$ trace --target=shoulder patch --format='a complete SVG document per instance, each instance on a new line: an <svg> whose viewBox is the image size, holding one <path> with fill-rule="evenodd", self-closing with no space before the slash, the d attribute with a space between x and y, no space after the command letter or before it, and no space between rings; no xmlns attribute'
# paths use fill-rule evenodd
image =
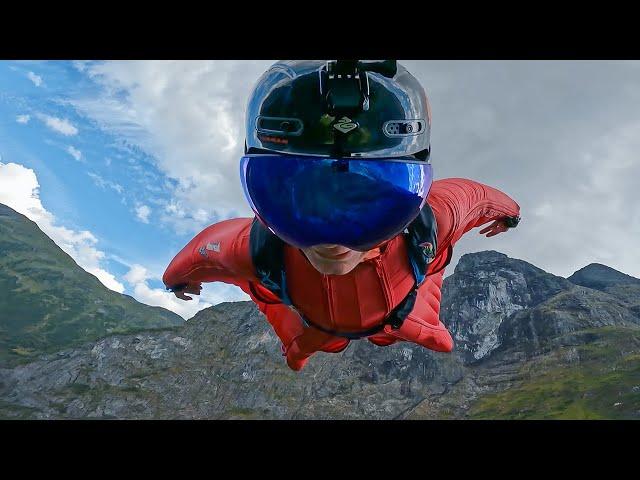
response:
<svg viewBox="0 0 640 480"><path fill-rule="evenodd" d="M206 246L206 250L217 252L220 252L220 241L213 243L208 243Z"/></svg>

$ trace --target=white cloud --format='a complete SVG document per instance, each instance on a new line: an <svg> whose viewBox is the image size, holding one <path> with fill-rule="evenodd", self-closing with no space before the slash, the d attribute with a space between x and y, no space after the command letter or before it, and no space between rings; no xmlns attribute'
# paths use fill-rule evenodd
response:
<svg viewBox="0 0 640 480"><path fill-rule="evenodd" d="M24 114L23 115L19 115L16 117L16 121L21 124L27 124L31 118L30 115Z"/></svg>
<svg viewBox="0 0 640 480"><path fill-rule="evenodd" d="M82 155L81 151L77 149L72 146L68 146L67 151L76 161L80 161L82 157Z"/></svg>
<svg viewBox="0 0 640 480"><path fill-rule="evenodd" d="M146 268L138 264L134 264L130 268L129 272L123 277L133 290L134 297L139 301L148 305L157 306L165 308L172 311L181 316L186 320L190 318L199 311L212 305L204 301L197 296L193 296L191 301L186 301L179 299L171 292L162 289L149 287L147 281L151 277Z"/></svg>
<svg viewBox="0 0 640 480"><path fill-rule="evenodd" d="M108 288L120 293L124 292L124 287L113 275L103 268L102 263L105 258L105 253L95 248L98 241L90 231L75 231L58 225L54 215L45 209L39 197L39 184L34 171L21 165L13 163L0 163L0 202L7 205L32 220L64 251L68 254L83 268L88 272L94 275Z"/></svg>
<svg viewBox="0 0 640 480"><path fill-rule="evenodd" d="M457 244L452 265L467 251L495 249L526 260L556 274L567 275L591 262L600 262L640 277L640 261L636 238L640 238L640 213L634 206L640 204L638 147L637 104L640 99L640 62L540 61L401 61L427 89L433 111L432 158L436 178L465 177L497 187L512 196L522 207L523 221L515 231L487 239L472 231ZM102 97L73 100L78 111L97 121L101 126L154 156L161 171L177 182L171 202L157 209L159 220L174 227L178 233L197 231L208 223L232 216L253 215L243 195L238 176L238 160L242 154L246 100L256 80L272 61L170 61L118 62L83 64L81 70L104 88Z"/></svg>
<svg viewBox="0 0 640 480"><path fill-rule="evenodd" d="M78 111L97 121L102 128L117 135L155 157L158 169L177 182L173 195L173 202L180 205L185 214L177 216L166 211L160 215L160 221L169 224L179 232L195 232L214 221L235 216L253 216L251 210L244 197L239 178L238 162L243 152L244 118L247 98L256 80L274 62L270 61L153 61L127 62L113 61L84 65L84 72L103 87L103 97L76 99L71 102Z"/></svg>
<svg viewBox="0 0 640 480"><path fill-rule="evenodd" d="M31 71L29 71L27 75L28 78L33 82L36 87L40 87L42 83L42 77L38 75Z"/></svg>
<svg viewBox="0 0 640 480"><path fill-rule="evenodd" d="M548 218L552 216L553 212L553 206L548 202L543 202L532 210L533 215L540 217L546 217Z"/></svg>
<svg viewBox="0 0 640 480"><path fill-rule="evenodd" d="M151 208L146 205L139 205L136 209L136 216L141 222L149 224L149 216L151 213Z"/></svg>
<svg viewBox="0 0 640 480"><path fill-rule="evenodd" d="M86 61L80 60L74 60L72 63L72 64L77 71L84 72L86 69L86 64L90 62Z"/></svg>
<svg viewBox="0 0 640 480"><path fill-rule="evenodd" d="M99 175L92 172L88 172L87 175L93 180L95 185L104 190L104 189L109 188L115 191L122 196L124 190L123 186L119 184L103 178Z"/></svg>
<svg viewBox="0 0 640 480"><path fill-rule="evenodd" d="M129 273L125 274L124 278L128 283L134 285L146 281L148 277L148 273L146 269L142 266L138 264L135 264L130 267Z"/></svg>
<svg viewBox="0 0 640 480"><path fill-rule="evenodd" d="M78 133L78 129L67 119L61 119L57 117L39 113L37 116L40 120L44 122L47 127L54 131L66 136L73 136Z"/></svg>
<svg viewBox="0 0 640 480"><path fill-rule="evenodd" d="M640 98L640 62L588 61L401 61L423 84L430 98L433 115L432 143L434 147L432 161L436 178L465 177L499 188L521 205L522 223L511 232L488 239L473 231L463 237L454 250L453 266L463 253L492 249L523 259L557 275L567 276L589 263L598 262L640 278L640 251L637 247L640 230L640 191L637 187L640 176L640 127L636 105Z"/></svg>
<svg viewBox="0 0 640 480"><path fill-rule="evenodd" d="M249 301L251 300L250 296L237 286L222 282L216 282L212 283L207 283L203 284L203 288L201 294L203 300L213 305L216 305L222 302Z"/></svg>

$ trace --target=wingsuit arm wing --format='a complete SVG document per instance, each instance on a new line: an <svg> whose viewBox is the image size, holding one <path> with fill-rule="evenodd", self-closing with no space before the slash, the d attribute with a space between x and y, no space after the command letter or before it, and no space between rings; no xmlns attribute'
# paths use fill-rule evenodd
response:
<svg viewBox="0 0 640 480"><path fill-rule="evenodd" d="M249 239L250 219L238 218L223 221L210 226L205 229L197 235L176 255L167 268L163 276L163 282L168 289L175 290L187 285L197 285L203 282L210 282L219 281L236 285L241 287L253 273L248 253L249 245Z"/></svg>
<svg viewBox="0 0 640 480"><path fill-rule="evenodd" d="M176 255L167 268L163 276L163 281L168 289L178 290L187 286L199 285L203 282L211 282L220 281L238 286L248 295L265 316L282 343L285 351L294 339L302 333L302 325L298 314L292 311L266 289L260 286L251 259L249 243L250 239L251 219L240 218L228 220L211 225L197 235Z"/></svg>
<svg viewBox="0 0 640 480"><path fill-rule="evenodd" d="M516 225L520 215L520 206L506 194L492 187L471 180L459 178L452 178L435 181L430 191L428 201L434 211L438 226L438 246L453 245L468 231L492 221L503 220L510 226Z"/></svg>

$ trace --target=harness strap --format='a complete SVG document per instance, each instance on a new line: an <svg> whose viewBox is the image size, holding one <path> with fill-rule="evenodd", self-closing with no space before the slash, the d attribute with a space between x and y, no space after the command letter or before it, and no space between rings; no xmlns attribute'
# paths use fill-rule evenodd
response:
<svg viewBox="0 0 640 480"><path fill-rule="evenodd" d="M438 272L449 264L452 254L452 247L448 248L448 256L443 266L435 272L428 272L429 265L435 259L437 247L437 226L434 214L429 204L425 203L418 217L409 225L404 234L408 242L408 254L415 280L414 287L405 297L385 318L381 323L367 330L352 332L337 331L314 323L296 309L303 323L308 327L312 327L329 334L348 339L358 339L375 334L383 330L386 325L390 325L394 329L399 329L407 316L414 308L419 288L425 280L427 276ZM265 303L282 303L291 307L295 308L288 296L284 266L284 242L259 222L256 216L253 222L250 235L251 253L257 276L261 284L276 296L281 302L269 301ZM260 298L253 284L249 286L255 297Z"/></svg>
<svg viewBox="0 0 640 480"><path fill-rule="evenodd" d="M340 337L352 340L359 339L373 335L383 330L386 325L390 325L395 330L400 328L404 320L414 307L417 295L418 287L414 287L414 289L405 297L403 301L399 303L381 323L369 329L365 330L352 332L338 331L324 327L315 323L310 320L300 312L296 310L307 327L312 327L329 334Z"/></svg>

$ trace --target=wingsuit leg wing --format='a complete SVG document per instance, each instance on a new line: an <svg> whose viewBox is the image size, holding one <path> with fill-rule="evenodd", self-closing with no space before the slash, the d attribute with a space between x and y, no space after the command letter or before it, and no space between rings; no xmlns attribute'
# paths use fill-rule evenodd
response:
<svg viewBox="0 0 640 480"><path fill-rule="evenodd" d="M342 351L349 345L349 340L326 333L311 327L305 327L302 334L293 341L286 352L287 362L288 366L294 370L299 370L303 368L310 356L319 351L331 353L337 353Z"/></svg>
<svg viewBox="0 0 640 480"><path fill-rule="evenodd" d="M424 283L420 286L413 311L408 315L400 328L396 330L386 325L384 330L388 335L416 343L436 351L449 352L453 347L453 340L446 327L439 318L442 282L445 270L439 267L443 262L444 257L463 235L474 228L493 222L490 228L481 232L496 234L506 231L508 226L516 226L520 218L520 206L506 194L494 188L471 180L459 178L451 178L433 182L428 199L436 218L438 229L438 253L429 270L437 270L435 274L428 275Z"/></svg>
<svg viewBox="0 0 640 480"><path fill-rule="evenodd" d="M450 352L453 347L453 340L448 330L439 318L443 272L441 271L432 277L428 277L418 291L414 308L405 319L399 329L393 329L390 325L385 326L384 331L387 335L415 343L435 351L444 352Z"/></svg>

